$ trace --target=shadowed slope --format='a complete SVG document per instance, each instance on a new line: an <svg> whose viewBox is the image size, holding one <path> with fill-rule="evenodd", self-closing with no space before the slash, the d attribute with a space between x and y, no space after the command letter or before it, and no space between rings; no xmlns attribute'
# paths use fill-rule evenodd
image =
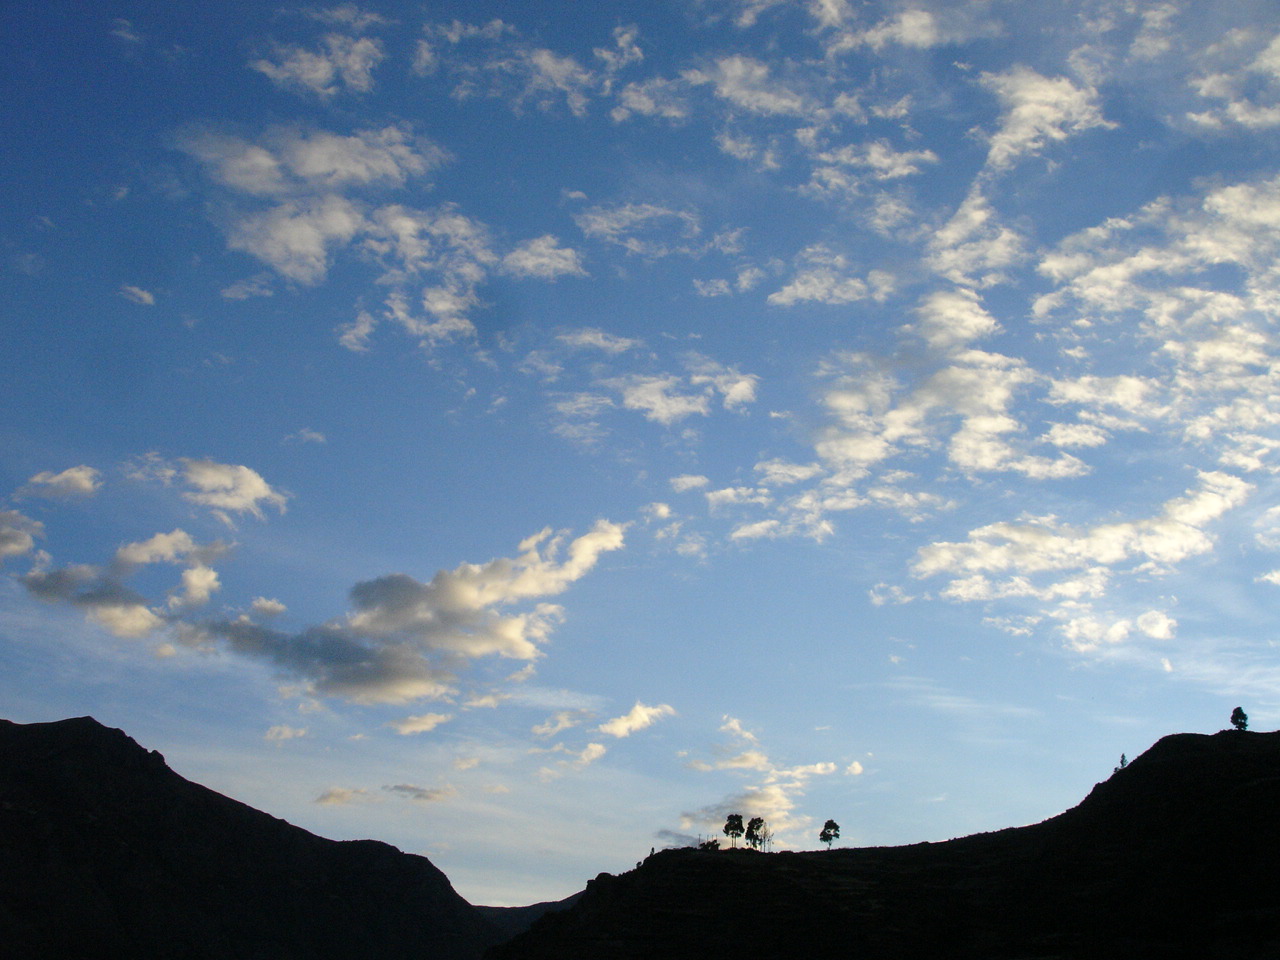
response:
<svg viewBox="0 0 1280 960"><path fill-rule="evenodd" d="M803 853L665 851L628 874L592 880L576 907L540 920L525 934L491 951L498 960L635 960L717 957L750 958L842 958L984 960L1078 960L1162 958L1247 960L1280 956L1280 735L1226 732L1211 736L1184 734L1167 737L1094 790L1078 807L1040 824L934 844Z"/></svg>
<svg viewBox="0 0 1280 960"><path fill-rule="evenodd" d="M274 960L368 957L383 960L469 960L502 936L453 890L444 874L425 859L376 841L337 842L321 838L180 777L168 768L160 754L144 750L125 734L86 717L50 723L21 725L0 720L0 921L6 957Z"/></svg>

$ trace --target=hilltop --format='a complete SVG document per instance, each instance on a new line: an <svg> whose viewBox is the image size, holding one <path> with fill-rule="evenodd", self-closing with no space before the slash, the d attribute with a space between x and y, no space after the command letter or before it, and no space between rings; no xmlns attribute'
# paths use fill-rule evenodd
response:
<svg viewBox="0 0 1280 960"><path fill-rule="evenodd" d="M543 918L524 934L491 952L495 960L633 960L695 958L876 958L880 960L1077 960L1169 958L1243 960L1280 957L1280 734L1233 732L1171 735L1094 789L1080 805L1043 823L943 842L898 847L767 854L744 851L665 850L624 876L599 875L572 909Z"/></svg>
<svg viewBox="0 0 1280 960"><path fill-rule="evenodd" d="M128 957L182 960L318 960L345 958L472 960L506 935L455 892L446 877L430 861L376 841L330 841L184 779L170 769L158 752L145 750L121 731L86 718L22 725L0 720L0 928L5 956L90 959Z"/></svg>

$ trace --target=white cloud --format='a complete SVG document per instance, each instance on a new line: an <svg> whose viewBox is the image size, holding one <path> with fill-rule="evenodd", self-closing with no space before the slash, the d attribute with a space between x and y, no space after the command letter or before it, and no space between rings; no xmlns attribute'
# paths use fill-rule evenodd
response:
<svg viewBox="0 0 1280 960"><path fill-rule="evenodd" d="M700 233L700 223L696 214L651 204L622 204L594 206L574 216L574 221L586 236L621 246L629 253L654 258L690 251L689 241Z"/></svg>
<svg viewBox="0 0 1280 960"><path fill-rule="evenodd" d="M312 802L322 805L331 805L338 806L376 799L376 797L367 790L358 788L330 787L317 796Z"/></svg>
<svg viewBox="0 0 1280 960"><path fill-rule="evenodd" d="M1155 516L1139 520L1106 523L1081 530L1072 529L1049 517L989 524L971 531L966 542L935 542L919 549L913 571L921 577L943 574L958 578L1009 572L1020 578L1075 569L1112 568L1128 561L1137 561L1137 570L1160 572L1192 556L1210 552L1214 541L1204 528L1243 503L1253 489L1251 485L1227 473L1201 472L1199 487L1166 502Z"/></svg>
<svg viewBox="0 0 1280 960"><path fill-rule="evenodd" d="M573 348L582 349L597 349L609 354L617 355L643 345L641 340L617 336L595 328L581 328L557 335L557 340Z"/></svg>
<svg viewBox="0 0 1280 960"><path fill-rule="evenodd" d="M409 636L431 649L452 651L470 657L493 655L529 660L538 656L537 643L546 637L561 611L552 605L540 603L533 612L503 617L495 609L517 602L559 594L592 568L602 553L622 548L624 526L600 520L591 531L565 545L564 537L547 529L521 543L517 559L500 558L483 565L465 564L452 571L440 571L428 584L399 573L358 584L351 590L355 610L347 619L348 628L364 636L389 638Z"/></svg>
<svg viewBox="0 0 1280 960"><path fill-rule="evenodd" d="M710 481L706 476L686 474L674 477L669 481L674 491L680 493L707 486Z"/></svg>
<svg viewBox="0 0 1280 960"><path fill-rule="evenodd" d="M189 489L182 495L186 500L207 507L226 522L230 523L229 513L248 513L259 519L264 519L263 506L271 506L283 513L288 496L273 488L255 471L247 466L218 463L214 461L179 458L183 468L183 479Z"/></svg>
<svg viewBox="0 0 1280 960"><path fill-rule="evenodd" d="M305 89L323 98L333 97L342 87L351 92L366 93L373 89L372 71L386 57L381 42L373 38L330 34L323 39L323 49L313 51L295 46L283 46L276 49L274 59L263 58L250 62L250 67L266 76L279 87Z"/></svg>
<svg viewBox="0 0 1280 960"><path fill-rule="evenodd" d="M328 269L330 251L333 247L348 243L367 225L357 206L341 196L330 194L312 199L286 202L262 212L245 216L230 226L227 244L233 249L251 254L269 265L288 278L302 284L315 284L324 278Z"/></svg>
<svg viewBox="0 0 1280 960"><path fill-rule="evenodd" d="M260 616L267 617L275 617L284 614L287 610L286 605L278 600L262 597L256 597L252 602L251 607L252 611Z"/></svg>
<svg viewBox="0 0 1280 960"><path fill-rule="evenodd" d="M664 717L676 715L674 708L666 704L648 706L638 701L628 713L607 721L598 727L599 732L618 738L624 738L639 730L645 729Z"/></svg>
<svg viewBox="0 0 1280 960"><path fill-rule="evenodd" d="M1097 103L1097 93L1094 89L1077 87L1067 78L1047 78L1027 67L1019 65L1004 73L983 73L980 79L983 86L997 94L1003 108L1000 127L991 138L987 167L997 171L1011 167L1020 157L1039 153L1049 141L1061 141L1076 133L1096 127L1112 128L1116 125L1103 119Z"/></svg>
<svg viewBox="0 0 1280 960"><path fill-rule="evenodd" d="M37 496L57 499L90 497L101 488L101 474L97 469L83 465L68 468L60 472L43 471L31 477L19 492L20 496Z"/></svg>
<svg viewBox="0 0 1280 960"><path fill-rule="evenodd" d="M705 416L710 413L709 398L705 392L691 394L678 392L684 387L682 378L672 375L658 376L630 374L625 376L602 382L602 385L617 390L621 396L623 405L626 409L642 411L646 419L669 426L694 414Z"/></svg>
<svg viewBox="0 0 1280 960"><path fill-rule="evenodd" d="M996 213L980 190L975 186L948 222L934 233L929 243L928 265L937 273L960 286L985 288L1003 282L1008 278L1003 271L1025 259L1024 238L1013 229L999 223Z"/></svg>
<svg viewBox="0 0 1280 960"><path fill-rule="evenodd" d="M407 717L399 721L395 721L391 724L400 735L412 735L431 731L454 718L451 714L426 713Z"/></svg>
<svg viewBox="0 0 1280 960"><path fill-rule="evenodd" d="M276 725L269 728L264 735L264 739L270 742L282 742L286 740L304 737L308 734L307 728L298 728L285 725Z"/></svg>
<svg viewBox="0 0 1280 960"><path fill-rule="evenodd" d="M15 510L0 510L0 562L6 557L23 555L34 549L35 537L43 536L43 524L28 517Z"/></svg>
<svg viewBox="0 0 1280 960"><path fill-rule="evenodd" d="M803 116L811 109L803 96L771 78L769 65L741 54L717 59L712 67L685 71L682 76L690 84L713 84L716 95L734 106L755 114Z"/></svg>
<svg viewBox="0 0 1280 960"><path fill-rule="evenodd" d="M1136 621L1137 626L1143 633L1152 638L1166 640L1173 638L1178 624L1176 620L1161 611L1151 610L1140 615Z"/></svg>
<svg viewBox="0 0 1280 960"><path fill-rule="evenodd" d="M807 247L797 258L800 268L788 284L768 296L768 302L780 306L790 306L799 302L810 301L833 305L842 305L864 299L871 294L866 281L850 274L851 266L846 258L821 245Z"/></svg>
<svg viewBox="0 0 1280 960"><path fill-rule="evenodd" d="M859 761L854 761L845 768L844 774L849 775L856 776L864 773L864 767Z"/></svg>
<svg viewBox="0 0 1280 960"><path fill-rule="evenodd" d="M156 303L154 294L144 289L131 285L122 285L119 290L120 295L125 298L136 304L150 306Z"/></svg>
<svg viewBox="0 0 1280 960"><path fill-rule="evenodd" d="M551 280L566 275L586 276L586 271L582 266L580 254L571 248L559 246L559 241L552 235L548 234L523 242L504 257L502 263L504 270L516 276Z"/></svg>
<svg viewBox="0 0 1280 960"><path fill-rule="evenodd" d="M610 115L615 122L621 122L634 115L657 117L671 121L681 121L689 116L690 109L686 98L689 84L682 81L655 77L647 80L628 83L618 93L618 105L613 108Z"/></svg>
<svg viewBox="0 0 1280 960"><path fill-rule="evenodd" d="M995 333L1000 329L995 319L986 311L978 294L970 289L959 288L954 290L940 291L927 295L916 311L921 320L913 329L936 349L949 350Z"/></svg>
<svg viewBox="0 0 1280 960"><path fill-rule="evenodd" d="M532 727L531 732L536 736L542 738L548 738L580 724L590 718L591 714L584 710L564 710L555 713L545 721Z"/></svg>

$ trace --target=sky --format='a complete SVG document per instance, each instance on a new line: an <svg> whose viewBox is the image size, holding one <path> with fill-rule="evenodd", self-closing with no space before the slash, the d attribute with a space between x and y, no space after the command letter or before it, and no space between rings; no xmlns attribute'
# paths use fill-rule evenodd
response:
<svg viewBox="0 0 1280 960"><path fill-rule="evenodd" d="M0 207L0 716L26 723L90 714L162 752L177 772L329 838L377 838L431 858L472 903L514 905L562 897L661 848L718 834L728 812L765 816L779 849L813 849L828 817L849 847L911 843L1030 823L1060 812L1165 733L1222 730L1236 704L1263 730L1280 724L1280 339L1280 9L1272 2L865 2L846 0L537 0L316 5L9 0L0 12L3 203Z"/></svg>

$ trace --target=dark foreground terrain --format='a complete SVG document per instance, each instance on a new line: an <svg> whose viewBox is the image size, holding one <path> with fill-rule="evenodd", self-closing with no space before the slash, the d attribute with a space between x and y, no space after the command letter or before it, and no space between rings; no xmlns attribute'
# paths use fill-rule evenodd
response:
<svg viewBox="0 0 1280 960"><path fill-rule="evenodd" d="M0 720L0 957L28 960L180 960L326 960L332 958L473 960L506 935L457 894L443 873L425 859L376 841L335 842L322 838L179 777L158 753L146 751L123 733L85 717L52 723L19 725Z"/></svg>
<svg viewBox="0 0 1280 960"><path fill-rule="evenodd" d="M665 851L629 874L594 879L574 908L539 920L529 931L491 952L496 960L674 960L678 958L866 958L870 960L1145 960L1272 960L1280 957L1280 733L1230 733L1169 736L1092 791L1078 807L1040 824L934 844L804 853Z"/></svg>
<svg viewBox="0 0 1280 960"><path fill-rule="evenodd" d="M125 957L147 960L476 960L483 955L499 960L765 960L1121 960L1280 960L1280 732L1169 736L1094 790L1078 807L1040 824L934 844L803 853L663 851L629 874L596 877L568 910L555 903L515 909L472 907L429 861L375 841L329 842L184 779L120 731L84 718L45 724L0 723L0 957L90 960Z"/></svg>

